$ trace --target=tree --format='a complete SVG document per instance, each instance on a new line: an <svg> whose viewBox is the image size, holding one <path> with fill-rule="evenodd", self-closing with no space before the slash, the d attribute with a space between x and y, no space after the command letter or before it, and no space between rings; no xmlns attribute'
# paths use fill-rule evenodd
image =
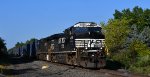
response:
<svg viewBox="0 0 150 77"><path fill-rule="evenodd" d="M24 45L25 44L21 42L17 42L15 45L15 47L19 47Z"/></svg>
<svg viewBox="0 0 150 77"><path fill-rule="evenodd" d="M114 15L114 19L121 19L122 15L122 13L120 11L116 10L115 9L115 13L112 15Z"/></svg>
<svg viewBox="0 0 150 77"><path fill-rule="evenodd" d="M132 11L128 8L129 9L125 9L121 11L115 10L115 13L112 15L114 15L114 19L121 19L119 20L126 18L128 20L130 20L129 24L130 26L134 25L134 24L138 26L137 28L141 31L142 31L142 30L145 26L149 26L150 28L150 21L149 23L150 19L150 9L146 9L144 10L140 7L137 6L133 8Z"/></svg>
<svg viewBox="0 0 150 77"><path fill-rule="evenodd" d="M32 38L29 40L27 40L25 44L31 43L35 41L36 40L38 40L36 38Z"/></svg>
<svg viewBox="0 0 150 77"><path fill-rule="evenodd" d="M148 26L144 28L142 32L139 33L138 38L143 42L146 44L147 44L148 47L150 47L150 27Z"/></svg>
<svg viewBox="0 0 150 77"><path fill-rule="evenodd" d="M109 21L107 26L103 28L105 29L105 35L106 39L105 37L106 44L109 49L110 50L112 51L110 52L119 52L117 51L123 48L123 45L125 41L130 30L128 26L129 21L124 19L121 20L117 19L115 20L111 20Z"/></svg>
<svg viewBox="0 0 150 77"><path fill-rule="evenodd" d="M121 63L127 67L127 68L138 67L150 67L149 63L150 61L150 25L150 9L145 9L145 10L137 6L132 9L134 10L126 9L125 9L121 11L115 10L114 19L110 19L107 24L108 25L104 26L105 34L106 39L105 37L106 44L108 48L111 53L111 57L112 59L117 61Z"/></svg>
<svg viewBox="0 0 150 77"><path fill-rule="evenodd" d="M31 39L26 41L25 43L21 42L17 42L15 45L15 47L19 47L33 42L38 39L34 38L31 38Z"/></svg>
<svg viewBox="0 0 150 77"><path fill-rule="evenodd" d="M7 52L6 43L4 43L4 40L0 37L0 55L3 55L7 53L6 50Z"/></svg>
<svg viewBox="0 0 150 77"><path fill-rule="evenodd" d="M128 43L131 43L136 38L140 41L147 44L149 47L150 45L150 33L149 35L150 29L149 30L150 24L150 9L146 9L144 10L140 7L137 6L132 9L134 10L126 9L125 9L121 11L115 10L115 13L112 15L114 15L114 19L110 19L107 24L107 26L103 29L105 29L106 43L109 49L109 50L117 52L115 51L117 51L123 48L127 48L128 46L127 42Z"/></svg>

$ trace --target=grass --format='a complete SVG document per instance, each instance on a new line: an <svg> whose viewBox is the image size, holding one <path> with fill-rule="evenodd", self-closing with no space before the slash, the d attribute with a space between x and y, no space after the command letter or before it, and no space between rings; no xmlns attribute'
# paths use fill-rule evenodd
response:
<svg viewBox="0 0 150 77"><path fill-rule="evenodd" d="M6 68L6 66L10 65L10 58L7 56L1 56L0 59L0 73L3 74L5 72Z"/></svg>
<svg viewBox="0 0 150 77"><path fill-rule="evenodd" d="M141 67L137 67L133 66L129 68L130 71L136 73L145 74L146 75L150 75L150 66Z"/></svg>
<svg viewBox="0 0 150 77"><path fill-rule="evenodd" d="M0 73L4 74L3 73L6 66L2 65L0 65Z"/></svg>

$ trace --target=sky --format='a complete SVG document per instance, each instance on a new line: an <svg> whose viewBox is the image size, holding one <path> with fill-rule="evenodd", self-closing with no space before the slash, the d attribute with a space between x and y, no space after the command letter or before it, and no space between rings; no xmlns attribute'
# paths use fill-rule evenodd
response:
<svg viewBox="0 0 150 77"><path fill-rule="evenodd" d="M119 10L120 11L124 9L129 8L131 9L136 6L142 7L143 9L150 8L150 1L148 0L0 0L0 37L2 37L5 41L6 45L8 49L13 47L17 42L24 42L32 38L36 38L38 39L46 37L56 33L60 33L64 31L64 29L65 29L73 25L78 22L95 22L99 24L101 22L106 22L111 18L113 18L113 16L115 9Z"/></svg>

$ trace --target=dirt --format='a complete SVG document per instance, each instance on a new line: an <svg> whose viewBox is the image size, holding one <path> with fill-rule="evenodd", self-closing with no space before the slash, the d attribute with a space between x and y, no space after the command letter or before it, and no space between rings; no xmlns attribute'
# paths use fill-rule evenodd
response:
<svg viewBox="0 0 150 77"><path fill-rule="evenodd" d="M24 63L14 64L7 66L6 67L6 68L3 73L4 74L0 74L0 77L2 76L3 77L143 77L141 76L133 75L129 73L126 71L117 71L105 69L96 70L91 69L87 69L79 67L70 66L62 64L54 63L43 61L31 61L33 62L28 62Z"/></svg>

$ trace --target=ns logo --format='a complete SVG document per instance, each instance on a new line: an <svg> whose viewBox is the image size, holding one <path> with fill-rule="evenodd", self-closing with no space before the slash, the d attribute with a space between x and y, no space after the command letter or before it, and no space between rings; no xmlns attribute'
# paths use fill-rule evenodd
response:
<svg viewBox="0 0 150 77"><path fill-rule="evenodd" d="M88 47L97 47L100 43L101 42L97 42L99 41L95 39L90 39L88 42Z"/></svg>

